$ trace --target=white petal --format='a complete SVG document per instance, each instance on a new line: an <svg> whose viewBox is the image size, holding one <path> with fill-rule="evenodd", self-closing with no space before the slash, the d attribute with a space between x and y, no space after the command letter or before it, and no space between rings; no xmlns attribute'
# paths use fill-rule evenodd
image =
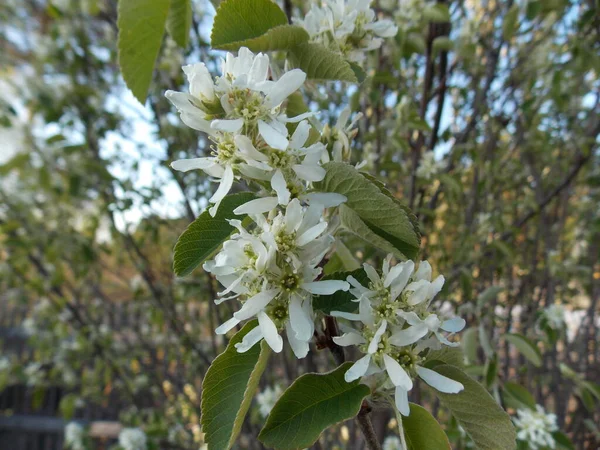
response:
<svg viewBox="0 0 600 450"><path fill-rule="evenodd" d="M346 281L334 280L322 280L324 281L319 281L304 283L301 286L301 288L313 294L320 295L330 295L340 290L345 291L349 290L349 285Z"/></svg>
<svg viewBox="0 0 600 450"><path fill-rule="evenodd" d="M416 342L423 337L428 334L429 330L426 326L415 325L417 326L411 326L403 330L394 333L389 339L389 343L395 346L400 347L410 345Z"/></svg>
<svg viewBox="0 0 600 450"><path fill-rule="evenodd" d="M364 262L363 267L368 277L372 283L376 284L380 282L381 280L377 272L374 268L374 267Z"/></svg>
<svg viewBox="0 0 600 450"><path fill-rule="evenodd" d="M372 307L370 302L367 298L363 296L359 302L359 308L360 320L365 324L369 326L374 326L374 320L375 320Z"/></svg>
<svg viewBox="0 0 600 450"><path fill-rule="evenodd" d="M213 167L218 164L216 163L214 158L210 157L204 157L200 158L196 158L176 160L171 163L171 167L175 170L185 172L196 169L205 170Z"/></svg>
<svg viewBox="0 0 600 450"><path fill-rule="evenodd" d="M267 78L269 69L269 56L261 53L259 53L254 59L250 70L248 73L249 82L251 86L255 86L258 83L264 82Z"/></svg>
<svg viewBox="0 0 600 450"><path fill-rule="evenodd" d="M312 182L315 182L323 180L326 174L325 168L315 165L297 164L292 166L293 170L301 179Z"/></svg>
<svg viewBox="0 0 600 450"><path fill-rule="evenodd" d="M366 372L369 367L369 364L371 359L371 355L365 355L360 359L355 362L345 374L344 378L347 383L351 382L363 376Z"/></svg>
<svg viewBox="0 0 600 450"><path fill-rule="evenodd" d="M303 209L298 199L292 199L286 209L285 218L286 233L289 234L298 229L302 221L303 213Z"/></svg>
<svg viewBox="0 0 600 450"><path fill-rule="evenodd" d="M240 323L240 320L239 320L234 317L228 320L219 326L215 331L216 334L220 335L225 334L236 326Z"/></svg>
<svg viewBox="0 0 600 450"><path fill-rule="evenodd" d="M278 197L266 197L252 200L234 209L233 213L237 215L252 214L260 214L268 212L276 208L278 204Z"/></svg>
<svg viewBox="0 0 600 450"><path fill-rule="evenodd" d="M417 367L417 372L420 378L424 380L428 384L436 389L441 392L448 393L457 393L463 390L464 386L460 383L442 375L432 370L422 367Z"/></svg>
<svg viewBox="0 0 600 450"><path fill-rule="evenodd" d="M465 327L466 323L465 319L458 317L453 318L448 320L445 320L441 325L441 329L448 332L452 332L454 333L459 332Z"/></svg>
<svg viewBox="0 0 600 450"><path fill-rule="evenodd" d="M291 138L290 143L290 147L294 149L300 149L305 143L309 136L310 130L310 124L306 121L301 121L298 125Z"/></svg>
<svg viewBox="0 0 600 450"><path fill-rule="evenodd" d="M345 346L358 345L362 344L366 342L362 336L356 332L348 332L340 336L336 336L332 338L337 345L345 347Z"/></svg>
<svg viewBox="0 0 600 450"><path fill-rule="evenodd" d="M279 80L272 86L270 91L265 100L267 104L271 108L279 105L292 93L299 89L306 79L306 75L301 69L294 69L283 74Z"/></svg>
<svg viewBox="0 0 600 450"><path fill-rule="evenodd" d="M234 142L240 151L246 156L255 160L260 161L268 161L268 157L257 150L252 143L252 142L247 136L243 135L236 135L234 138Z"/></svg>
<svg viewBox="0 0 600 450"><path fill-rule="evenodd" d="M427 298L429 291L430 282L426 280L420 280L415 282L411 282L406 288L407 291L412 291L411 295L409 296L408 303L413 306L424 302Z"/></svg>
<svg viewBox="0 0 600 450"><path fill-rule="evenodd" d="M287 205L289 203L291 194L287 187L287 183L285 179L281 170L277 169L271 180L271 185L273 189L277 194L279 204L283 205Z"/></svg>
<svg viewBox="0 0 600 450"><path fill-rule="evenodd" d="M239 353L243 353L247 351L251 348L263 338L262 332L260 326L257 326L254 328L245 335L241 342L235 344L235 347Z"/></svg>
<svg viewBox="0 0 600 450"><path fill-rule="evenodd" d="M260 134L269 146L275 149L283 150L287 149L289 142L286 135L282 134L272 126L261 120L258 122L258 126Z"/></svg>
<svg viewBox="0 0 600 450"><path fill-rule="evenodd" d="M430 301L440 292L443 287L445 280L443 276L439 275L430 285L428 295L428 301Z"/></svg>
<svg viewBox="0 0 600 450"><path fill-rule="evenodd" d="M326 208L335 207L347 201L347 197L341 194L333 193L311 193L306 196L310 203L316 202Z"/></svg>
<svg viewBox="0 0 600 450"><path fill-rule="evenodd" d="M406 286L408 281L414 270L414 261L407 261L394 267L402 266L401 272L391 283L391 296L392 300L396 300L398 296L402 293Z"/></svg>
<svg viewBox="0 0 600 450"><path fill-rule="evenodd" d="M297 238L296 244L301 247L305 245L314 240L324 232L327 227L327 222L322 222L310 228Z"/></svg>
<svg viewBox="0 0 600 450"><path fill-rule="evenodd" d="M331 311L330 315L334 317L344 318L345 319L355 321L359 321L361 320L361 316L359 314L351 313L340 311Z"/></svg>
<svg viewBox="0 0 600 450"><path fill-rule="evenodd" d="M383 357L386 370L390 379L395 386L399 386L403 388L408 391L412 389L413 383L411 379L404 369L400 365L399 363L388 355L384 354Z"/></svg>
<svg viewBox="0 0 600 450"><path fill-rule="evenodd" d="M261 292L248 299L243 305L241 309L235 313L234 312L234 317L239 320L245 320L256 315L260 311L275 297L278 292L276 289L272 289L265 291Z"/></svg>
<svg viewBox="0 0 600 450"><path fill-rule="evenodd" d="M415 279L418 280L422 280L431 281L432 271L431 265L430 265L428 261L421 261L419 264L417 272L415 274Z"/></svg>
<svg viewBox="0 0 600 450"><path fill-rule="evenodd" d="M243 127L244 123L244 119L224 119L220 120L213 120L211 123L211 128L222 131L231 132L237 132Z"/></svg>
<svg viewBox="0 0 600 450"><path fill-rule="evenodd" d="M286 123L296 123L308 118L315 116L315 113L311 112L306 112L297 116L289 118L290 117L279 116L278 119L279 120Z"/></svg>
<svg viewBox="0 0 600 450"><path fill-rule="evenodd" d="M309 316L303 306L303 299L297 295L293 295L289 305L289 318L292 328L295 332L296 336L299 340L308 341L312 338L314 330L312 317ZM309 300L305 298L304 302L309 302Z"/></svg>
<svg viewBox="0 0 600 450"><path fill-rule="evenodd" d="M410 410L408 399L408 391L399 386L395 387L395 403L398 410L403 416L409 416Z"/></svg>
<svg viewBox="0 0 600 450"><path fill-rule="evenodd" d="M219 187L208 201L215 204L215 208L211 208L210 213L213 218L216 213L218 206L222 200L229 192L233 184L234 176L231 166L227 166L220 182Z"/></svg>
<svg viewBox="0 0 600 450"><path fill-rule="evenodd" d="M295 355L299 359L304 358L308 354L309 348L309 341L302 341L298 339L295 335L295 331L291 328L291 324L288 320L285 325L286 327L286 334L291 347Z"/></svg>
<svg viewBox="0 0 600 450"><path fill-rule="evenodd" d="M275 353L281 352L283 347L283 340L279 334L277 328L274 323L264 311L260 311L258 314L258 318L259 326L263 335L265 340Z"/></svg>
<svg viewBox="0 0 600 450"><path fill-rule="evenodd" d="M368 353L371 354L375 353L377 350L382 337L385 332L387 328L387 321L383 320L377 331L375 333L368 347Z"/></svg>

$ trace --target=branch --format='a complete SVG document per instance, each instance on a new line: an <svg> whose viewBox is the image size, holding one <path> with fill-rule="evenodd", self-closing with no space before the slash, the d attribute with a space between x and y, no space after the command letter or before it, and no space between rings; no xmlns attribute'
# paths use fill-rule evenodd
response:
<svg viewBox="0 0 600 450"><path fill-rule="evenodd" d="M358 424L365 439L366 446L370 450L381 450L381 447L374 429L369 415L371 411L371 408L367 402L363 401L361 408L356 418Z"/></svg>

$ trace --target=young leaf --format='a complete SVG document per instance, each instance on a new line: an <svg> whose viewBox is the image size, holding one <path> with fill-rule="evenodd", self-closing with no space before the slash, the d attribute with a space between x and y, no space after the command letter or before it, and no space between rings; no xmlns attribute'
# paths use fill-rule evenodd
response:
<svg viewBox="0 0 600 450"><path fill-rule="evenodd" d="M161 44L169 9L170 0L120 0L118 6L118 46L119 52L118 59L122 74L125 82L136 98L143 104L150 84L155 63Z"/></svg>
<svg viewBox="0 0 600 450"><path fill-rule="evenodd" d="M439 350L430 351L427 355L425 366L431 368L436 365L440 363L454 366L460 368L464 368L464 355L460 347L452 347L444 346Z"/></svg>
<svg viewBox="0 0 600 450"><path fill-rule="evenodd" d="M205 435L205 441L211 450L226 450L231 448L239 433L262 374L265 370L270 353L270 349L264 341L244 353L238 353L235 344L241 341L245 335L257 325L256 320L248 323L236 334L231 339L226 350L215 359L209 368L204 379L201 405L202 415L202 428Z"/></svg>
<svg viewBox="0 0 600 450"><path fill-rule="evenodd" d="M503 38L508 42L514 36L515 32L518 28L519 5L515 3L509 10L504 17L502 26L503 32Z"/></svg>
<svg viewBox="0 0 600 450"><path fill-rule="evenodd" d="M498 296L498 294L504 290L504 287L500 286L491 286L486 289L478 296L477 303L478 308L481 308L494 299Z"/></svg>
<svg viewBox="0 0 600 450"><path fill-rule="evenodd" d="M342 365L335 370L325 374L306 374L300 377L285 391L268 416L267 421L259 436L259 440L266 446L280 450L291 449L301 449L309 447L316 441L323 430L339 422L355 416L359 410L363 399L371 392L367 386L360 384L359 379L349 384L344 379L344 374L353 363L348 362Z"/></svg>
<svg viewBox="0 0 600 450"><path fill-rule="evenodd" d="M305 42L291 49L289 56L289 60L294 67L302 69L307 75L308 79L321 80L336 80L356 83L358 80L350 64L339 54L334 52L319 44Z"/></svg>
<svg viewBox="0 0 600 450"><path fill-rule="evenodd" d="M508 414L501 408L487 391L482 386L459 369L449 365L435 366L435 371L464 385L464 390L457 394L449 394L436 391L436 395L440 398L441 403L450 410L452 414L473 440L479 450L516 450L516 432Z"/></svg>
<svg viewBox="0 0 600 450"><path fill-rule="evenodd" d="M461 342L461 346L467 358L469 364L475 364L478 360L477 354L478 344L478 331L476 327L470 327L462 333Z"/></svg>
<svg viewBox="0 0 600 450"><path fill-rule="evenodd" d="M255 52L263 51L288 50L304 42L308 41L309 35L302 27L289 25L285 14L272 0L224 0L217 10L211 35L211 46L218 49L234 51L244 46Z"/></svg>
<svg viewBox="0 0 600 450"><path fill-rule="evenodd" d="M415 258L418 252L420 243L420 235L406 207L381 191L379 187L357 171L354 167L344 163L330 162L325 165L327 173L323 181L315 183L315 187L322 192L333 192L341 194L347 197L347 202L340 207L340 217L344 226L351 232L364 240L385 251L390 252L401 258Z"/></svg>
<svg viewBox="0 0 600 450"><path fill-rule="evenodd" d="M542 364L542 356L539 350L536 345L527 338L520 334L514 333L510 334L504 335L504 339L514 345L520 353L536 367L540 367Z"/></svg>
<svg viewBox="0 0 600 450"><path fill-rule="evenodd" d="M235 208L253 199L254 194L246 192L229 195L222 201L214 218L210 216L208 210L204 211L195 221L191 223L178 239L174 249L174 272L179 278L188 275L200 264L208 258L235 230L226 220L236 218L242 220L244 216L237 216L232 212Z"/></svg>
<svg viewBox="0 0 600 450"><path fill-rule="evenodd" d="M518 409L524 409L526 408L535 409L536 405L536 401L530 392L524 387L512 382L506 382L503 387L503 397L506 405Z"/></svg>
<svg viewBox="0 0 600 450"><path fill-rule="evenodd" d="M188 45L190 28L192 23L192 11L191 0L171 0L171 3L167 19L166 28L171 37L180 47L185 49Z"/></svg>
<svg viewBox="0 0 600 450"><path fill-rule="evenodd" d="M358 308L359 304L355 301L356 299L354 295L346 291L337 291L336 293L329 295L324 295L313 297L313 306L314 310L319 310L329 315L333 311L355 312ZM323 277L323 280L331 279L344 280L350 275L354 277L360 283L366 286L369 282L367 275L363 269L358 269L351 272L337 272L327 276Z"/></svg>
<svg viewBox="0 0 600 450"><path fill-rule="evenodd" d="M424 449L431 450L451 450L451 446L445 433L437 421L427 410L420 406L410 402L410 415L401 419L407 446L407 450L420 450Z"/></svg>

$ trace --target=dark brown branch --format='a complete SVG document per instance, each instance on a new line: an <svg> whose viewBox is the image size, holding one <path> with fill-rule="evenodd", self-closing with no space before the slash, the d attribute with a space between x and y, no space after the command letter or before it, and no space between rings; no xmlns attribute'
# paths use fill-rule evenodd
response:
<svg viewBox="0 0 600 450"><path fill-rule="evenodd" d="M371 421L370 416L371 408L367 402L363 401L361 408L356 418L358 424L365 439L366 446L370 450L381 450L381 445L380 445L376 434Z"/></svg>

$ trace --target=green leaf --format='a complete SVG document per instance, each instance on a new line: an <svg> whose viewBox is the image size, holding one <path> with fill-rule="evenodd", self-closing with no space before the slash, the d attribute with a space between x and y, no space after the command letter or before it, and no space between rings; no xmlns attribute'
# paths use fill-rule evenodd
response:
<svg viewBox="0 0 600 450"><path fill-rule="evenodd" d="M469 363L472 364L476 363L478 360L477 354L478 344L478 331L476 327L471 327L466 330L462 333L461 340L461 345Z"/></svg>
<svg viewBox="0 0 600 450"><path fill-rule="evenodd" d="M450 365L436 366L435 371L447 377L462 383L465 389L457 394L449 394L440 392L436 390L436 394L444 406L448 408L459 423L465 430L480 450L516 450L516 435L514 427L508 415L496 402L486 389L459 369Z"/></svg>
<svg viewBox="0 0 600 450"><path fill-rule="evenodd" d="M575 448L572 442L567 435L560 431L555 431L552 435L555 441L558 445L557 449L562 450L575 450Z"/></svg>
<svg viewBox="0 0 600 450"><path fill-rule="evenodd" d="M254 194L246 192L228 195L223 199L214 218L210 216L208 210L204 211L195 221L191 223L178 239L174 249L174 272L179 278L188 275L200 264L208 258L235 230L226 220L236 218L242 220L245 216L234 215L233 210L237 207L253 199Z"/></svg>
<svg viewBox="0 0 600 450"><path fill-rule="evenodd" d="M503 33L503 37L507 42L513 37L515 32L518 28L519 5L515 3L509 10L504 17L502 27Z"/></svg>
<svg viewBox="0 0 600 450"><path fill-rule="evenodd" d="M266 446L275 448L279 450L292 449L301 449L309 447L316 441L323 430L339 422L355 416L359 411L363 399L370 393L370 389L357 380L348 384L344 379L344 374L353 363L347 362L331 372L324 374L306 374L300 377L285 391L268 416L267 421L259 436L259 440Z"/></svg>
<svg viewBox="0 0 600 450"><path fill-rule="evenodd" d="M61 415L64 420L71 420L74 416L74 414L76 409L77 397L73 392L64 396L60 401L59 406L59 410Z"/></svg>
<svg viewBox="0 0 600 450"><path fill-rule="evenodd" d="M169 8L170 0L120 0L118 6L118 47L119 51L118 59L122 74L127 86L138 100L143 104L151 81L154 67L162 41Z"/></svg>
<svg viewBox="0 0 600 450"><path fill-rule="evenodd" d="M356 299L354 295L346 291L338 291L331 295L327 295L315 296L313 299L313 306L314 310L319 310L329 315L332 311L355 312L358 308L359 304L355 301ZM322 278L324 280L332 279L339 280L345 280L350 275L357 279L357 281L366 286L369 282L368 277L363 269L358 269L351 272L337 272Z"/></svg>
<svg viewBox="0 0 600 450"><path fill-rule="evenodd" d="M505 382L503 388L503 398L506 405L515 409L524 409L526 408L535 409L536 405L536 402L533 396L525 387L513 382Z"/></svg>
<svg viewBox="0 0 600 450"><path fill-rule="evenodd" d="M449 51L453 49L453 41L449 37L445 36L439 36L433 41L432 45L433 55L435 56L444 51Z"/></svg>
<svg viewBox="0 0 600 450"><path fill-rule="evenodd" d="M504 290L504 287L500 286L491 286L486 289L478 296L477 303L478 308L482 308L486 304L497 297L498 294Z"/></svg>
<svg viewBox="0 0 600 450"><path fill-rule="evenodd" d="M425 366L430 368L435 365L440 363L453 366L460 368L464 368L464 355L460 347L451 347L445 346L438 350L430 351L426 357L427 362L426 362Z"/></svg>
<svg viewBox="0 0 600 450"><path fill-rule="evenodd" d="M436 23L445 23L450 21L450 15L449 11L448 6L440 3L436 3L438 4L428 6L423 10L423 14L424 18L431 22Z"/></svg>
<svg viewBox="0 0 600 450"><path fill-rule="evenodd" d="M248 323L236 334L231 339L226 350L215 359L209 368L203 382L203 389L201 406L202 414L201 422L206 442L211 450L231 449L240 431L246 415L258 386L260 378L266 367L270 352L269 348L264 341L244 353L238 353L235 344L241 341L245 335L257 325L257 320Z"/></svg>
<svg viewBox="0 0 600 450"><path fill-rule="evenodd" d="M504 339L514 345L520 353L536 367L540 367L542 364L542 357L541 353L535 344L527 338L520 334L515 333L504 335Z"/></svg>
<svg viewBox="0 0 600 450"><path fill-rule="evenodd" d="M192 11L191 0L171 0L169 11L166 24L166 29L171 37L180 47L185 49L187 47L189 40L189 34L192 22Z"/></svg>
<svg viewBox="0 0 600 450"><path fill-rule="evenodd" d="M307 75L307 78L317 80L336 80L356 83L358 80L350 64L339 54L334 52L319 44L305 42L292 48L288 56L290 62L294 67L302 69Z"/></svg>
<svg viewBox="0 0 600 450"><path fill-rule="evenodd" d="M224 0L217 10L211 35L211 44L213 48L234 51L244 46L255 52L263 51L287 50L309 40L309 35L302 27L289 25L285 13L272 0Z"/></svg>
<svg viewBox="0 0 600 450"><path fill-rule="evenodd" d="M445 433L437 421L427 410L420 406L410 402L410 415L401 419L407 446L407 450L451 450L451 446Z"/></svg>
<svg viewBox="0 0 600 450"><path fill-rule="evenodd" d="M418 230L405 207L381 191L379 187L357 171L354 167L344 163L330 162L325 165L327 173L323 180L315 184L316 189L322 192L333 192L341 194L347 197L347 201L340 207L339 211L343 226L349 231L375 246L400 258L415 258L419 252L420 238Z"/></svg>

